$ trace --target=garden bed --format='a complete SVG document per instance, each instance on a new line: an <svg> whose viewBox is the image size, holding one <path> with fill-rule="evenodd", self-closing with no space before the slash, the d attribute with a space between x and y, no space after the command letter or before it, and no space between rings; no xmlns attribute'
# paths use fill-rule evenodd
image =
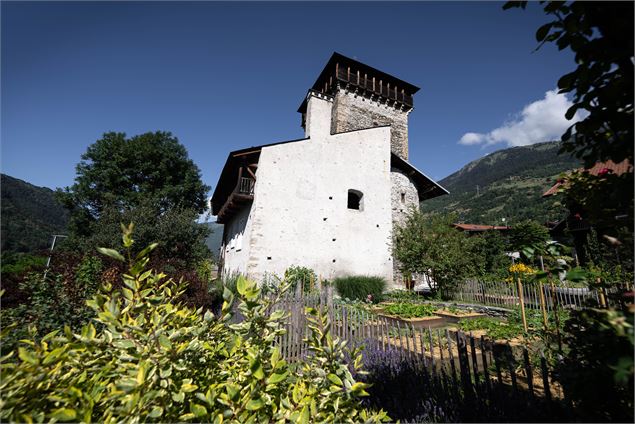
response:
<svg viewBox="0 0 635 424"><path fill-rule="evenodd" d="M414 328L435 328L444 327L448 325L448 321L444 317L433 315L434 316L418 317L403 317L379 312L378 315L386 318L392 321L398 321L410 326Z"/></svg>
<svg viewBox="0 0 635 424"><path fill-rule="evenodd" d="M451 323L457 323L462 320L467 320L474 319L487 316L485 314L477 312L471 311L467 311L451 309L440 309L436 311L435 310L434 314L444 318Z"/></svg>

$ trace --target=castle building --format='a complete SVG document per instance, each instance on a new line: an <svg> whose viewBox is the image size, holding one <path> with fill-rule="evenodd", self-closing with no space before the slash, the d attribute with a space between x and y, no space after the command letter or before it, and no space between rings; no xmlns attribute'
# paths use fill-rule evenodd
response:
<svg viewBox="0 0 635 424"><path fill-rule="evenodd" d="M211 200L212 212L224 226L220 257L220 272L239 272L259 281L268 274L283 276L286 269L293 265L311 267L320 276L328 279L348 275L378 275L397 286L403 284L392 254L393 230L396 224L402 223L410 207L418 208L420 202L449 192L408 163L408 117L413 108L413 96L420 88L341 54L334 53L299 107L305 138L252 147L230 152Z"/></svg>

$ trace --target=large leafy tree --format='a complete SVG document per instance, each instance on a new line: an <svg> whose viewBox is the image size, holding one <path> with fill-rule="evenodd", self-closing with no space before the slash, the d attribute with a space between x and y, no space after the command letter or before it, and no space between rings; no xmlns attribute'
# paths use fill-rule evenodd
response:
<svg viewBox="0 0 635 424"><path fill-rule="evenodd" d="M116 232L119 222L136 222L138 242L149 243L160 240L170 240L158 249L159 256L177 259L189 264L204 254L203 240L209 230L195 223L195 219L205 210L208 187L202 182L200 170L189 157L184 146L170 132L151 132L128 138L125 133L110 132L88 147L76 169L75 184L56 193L71 214L69 246L83 250L92 248L97 245L121 246L120 236Z"/></svg>
<svg viewBox="0 0 635 424"><path fill-rule="evenodd" d="M634 2L541 1L545 12L552 20L537 28L536 37L541 46L552 41L561 50L570 48L575 55L576 69L562 76L557 83L561 93L573 93L573 104L565 114L570 120L579 109L588 112L588 116L570 127L562 136L563 150L583 159L588 168L598 161L612 160L617 163L625 159L633 160L633 107L634 85L633 60L634 52L633 25ZM526 7L527 1L509 1L503 8Z"/></svg>
<svg viewBox="0 0 635 424"><path fill-rule="evenodd" d="M466 234L455 229L452 225L456 219L454 215L428 217L416 210L411 210L404 224L396 228L393 247L393 251L402 272L425 274L437 284L437 289L444 295L448 295L465 279L479 274L480 270L475 251L478 240L470 238Z"/></svg>

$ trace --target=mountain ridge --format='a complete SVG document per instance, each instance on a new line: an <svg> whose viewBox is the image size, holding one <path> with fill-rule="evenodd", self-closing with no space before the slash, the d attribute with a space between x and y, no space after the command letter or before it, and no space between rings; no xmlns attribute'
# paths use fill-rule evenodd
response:
<svg viewBox="0 0 635 424"><path fill-rule="evenodd" d="M50 245L52 235L65 232L69 221L69 215L65 208L58 202L54 195L54 191L46 187L39 187L17 178L4 174L0 174L1 198L1 247L2 251L30 252L45 249Z"/></svg>
<svg viewBox="0 0 635 424"><path fill-rule="evenodd" d="M561 173L582 166L579 160L566 155L559 155L560 142L544 142L530 145L502 149L470 162L457 171L438 182L451 193L422 203L420 208L424 214L448 213L456 212L460 222L491 225L511 224L526 219L531 219L541 222L559 220L567 212L557 198L542 198L541 194L550 187Z"/></svg>

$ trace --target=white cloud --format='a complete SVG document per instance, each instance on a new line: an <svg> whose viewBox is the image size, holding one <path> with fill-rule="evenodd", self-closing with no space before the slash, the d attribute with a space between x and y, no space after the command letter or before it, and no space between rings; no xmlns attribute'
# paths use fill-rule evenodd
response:
<svg viewBox="0 0 635 424"><path fill-rule="evenodd" d="M556 89L545 93L545 97L528 105L513 119L486 134L470 132L464 134L458 142L463 145L482 145L487 146L500 143L506 143L509 147L527 145L540 142L558 140L570 125L584 118L584 114L578 111L571 120L567 120L564 115L567 110L572 104L564 94L558 94Z"/></svg>

